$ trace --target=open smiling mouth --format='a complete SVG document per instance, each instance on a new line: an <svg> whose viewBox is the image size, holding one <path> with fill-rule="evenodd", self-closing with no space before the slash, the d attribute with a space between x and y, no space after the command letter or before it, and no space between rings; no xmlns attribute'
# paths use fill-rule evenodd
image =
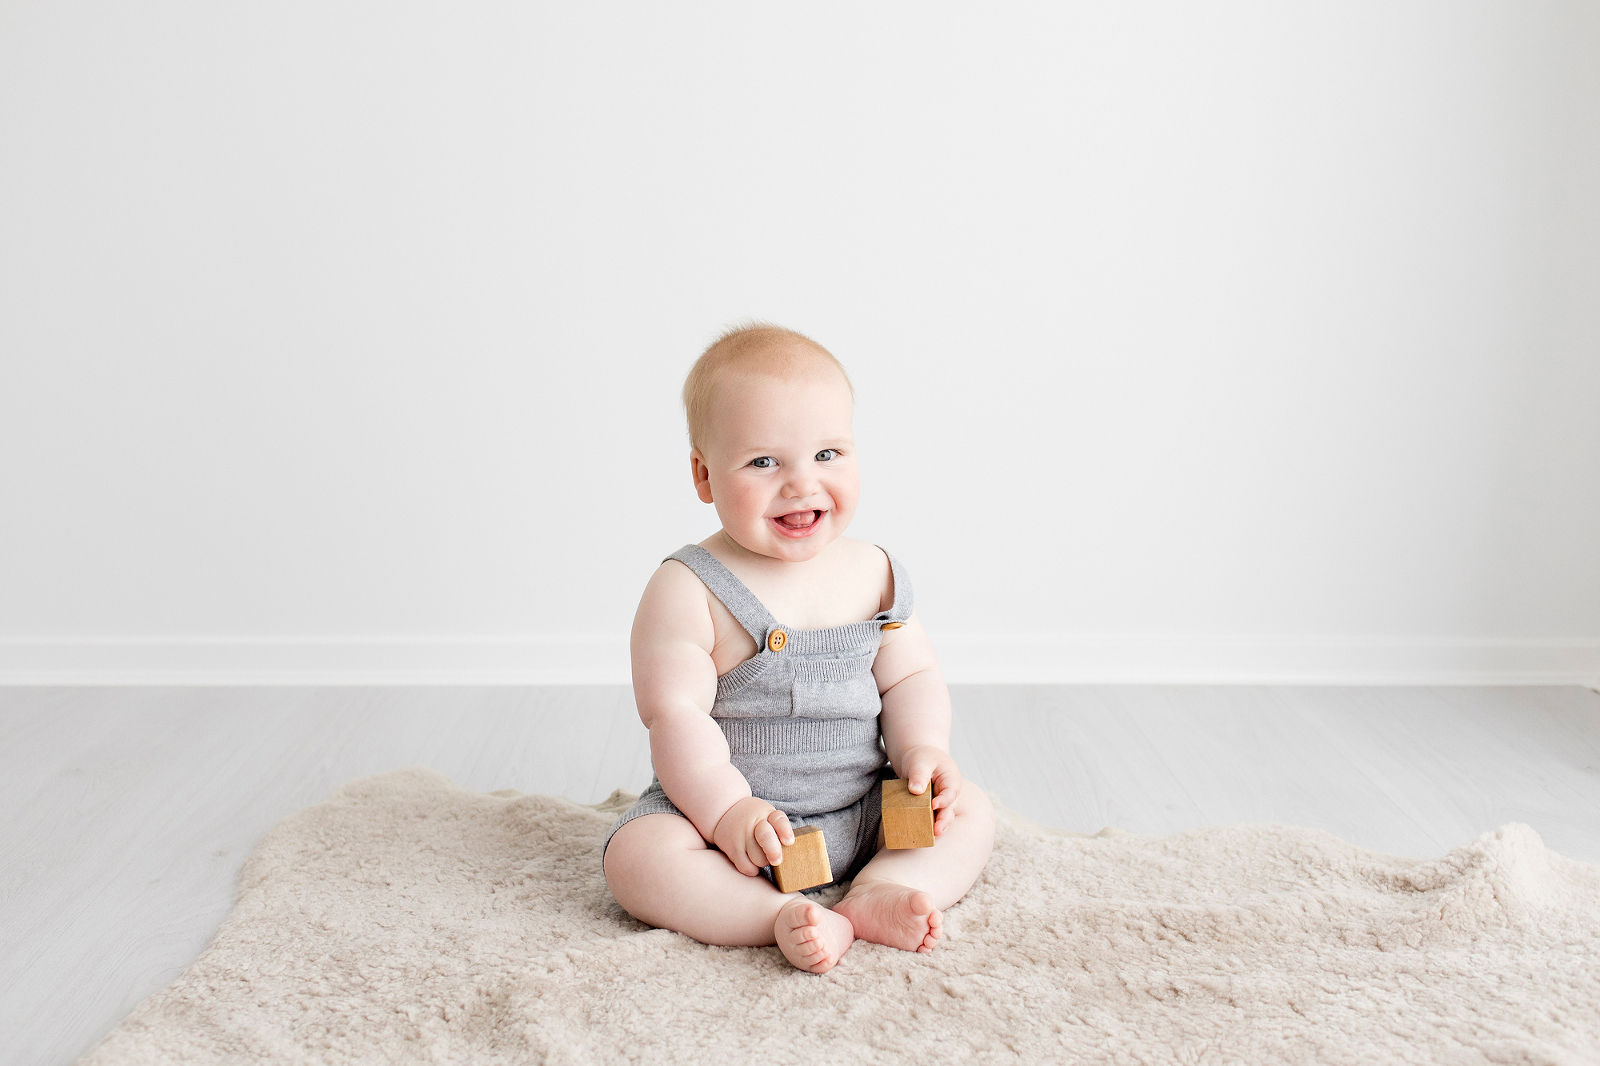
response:
<svg viewBox="0 0 1600 1066"><path fill-rule="evenodd" d="M822 517L826 512L822 510L807 510L786 514L769 520L782 535L792 538L807 537L818 528Z"/></svg>

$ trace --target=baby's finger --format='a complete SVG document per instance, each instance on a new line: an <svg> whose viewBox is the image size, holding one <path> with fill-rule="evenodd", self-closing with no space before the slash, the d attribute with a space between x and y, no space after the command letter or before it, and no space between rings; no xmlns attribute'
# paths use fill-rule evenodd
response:
<svg viewBox="0 0 1600 1066"><path fill-rule="evenodd" d="M782 860L782 851L776 830L768 821L763 820L755 826L753 834L753 841L762 854L762 861L760 865L767 866L780 864Z"/></svg>
<svg viewBox="0 0 1600 1066"><path fill-rule="evenodd" d="M746 857L751 866L751 876L759 876L762 868L772 864L760 843L752 836L747 843L747 852Z"/></svg>
<svg viewBox="0 0 1600 1066"><path fill-rule="evenodd" d="M772 825L776 832L780 843L786 846L791 846L794 842L793 830L786 814L779 810L774 810L768 817L767 821Z"/></svg>
<svg viewBox="0 0 1600 1066"><path fill-rule="evenodd" d="M914 795L922 795L930 783L934 766L934 761L917 757L908 760L904 768L909 791Z"/></svg>
<svg viewBox="0 0 1600 1066"><path fill-rule="evenodd" d="M942 810L953 806L959 797L962 785L958 774L952 777L937 777L934 784L935 794L932 805L935 810Z"/></svg>
<svg viewBox="0 0 1600 1066"><path fill-rule="evenodd" d="M748 876L754 876L760 873L759 867L754 864L749 856L743 851L731 851L727 856L741 874Z"/></svg>

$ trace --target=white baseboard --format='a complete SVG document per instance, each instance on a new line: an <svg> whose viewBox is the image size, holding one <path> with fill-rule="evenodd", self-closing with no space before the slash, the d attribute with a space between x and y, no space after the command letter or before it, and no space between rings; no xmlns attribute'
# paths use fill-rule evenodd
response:
<svg viewBox="0 0 1600 1066"><path fill-rule="evenodd" d="M33 639L0 638L0 685L498 685L629 684L630 672L627 637L577 635L568 637L217 637Z"/></svg>
<svg viewBox="0 0 1600 1066"><path fill-rule="evenodd" d="M935 640L948 680L954 683L1107 684L1564 685L1600 686L1600 639L1499 640L1447 638L1126 637L1031 633L1013 636L944 635ZM0 685L147 685L628 684L628 642L623 636L577 635L565 637L450 637L0 638Z"/></svg>
<svg viewBox="0 0 1600 1066"><path fill-rule="evenodd" d="M1593 687L1600 683L1600 639L1500 640L1456 638L1270 637L1133 637L1031 634L1014 638L981 637L943 638L939 643L941 661L949 678L971 683L1417 685L1581 685Z"/></svg>

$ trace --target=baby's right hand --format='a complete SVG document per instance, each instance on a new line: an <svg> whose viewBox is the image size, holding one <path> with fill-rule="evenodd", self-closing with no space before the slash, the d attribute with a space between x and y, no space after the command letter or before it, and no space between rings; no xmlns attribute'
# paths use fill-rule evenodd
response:
<svg viewBox="0 0 1600 1066"><path fill-rule="evenodd" d="M786 815L765 800L752 796L739 800L722 815L714 830L712 842L723 852L741 873L750 876L758 875L762 867L782 863L782 846L793 845L794 835Z"/></svg>

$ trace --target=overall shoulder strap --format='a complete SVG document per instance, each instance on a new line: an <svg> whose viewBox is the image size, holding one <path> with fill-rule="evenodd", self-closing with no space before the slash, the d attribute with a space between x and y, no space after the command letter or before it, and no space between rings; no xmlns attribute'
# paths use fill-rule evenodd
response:
<svg viewBox="0 0 1600 1066"><path fill-rule="evenodd" d="M890 609L875 616L874 621L903 623L910 617L914 608L914 597L911 584L905 569L893 556L880 546L889 561L894 585L894 599Z"/></svg>
<svg viewBox="0 0 1600 1066"><path fill-rule="evenodd" d="M769 632L777 626L777 622L757 597L729 570L707 550L697 544L689 544L667 557L687 565L751 635L759 650L765 648ZM897 580L897 606L899 597Z"/></svg>

